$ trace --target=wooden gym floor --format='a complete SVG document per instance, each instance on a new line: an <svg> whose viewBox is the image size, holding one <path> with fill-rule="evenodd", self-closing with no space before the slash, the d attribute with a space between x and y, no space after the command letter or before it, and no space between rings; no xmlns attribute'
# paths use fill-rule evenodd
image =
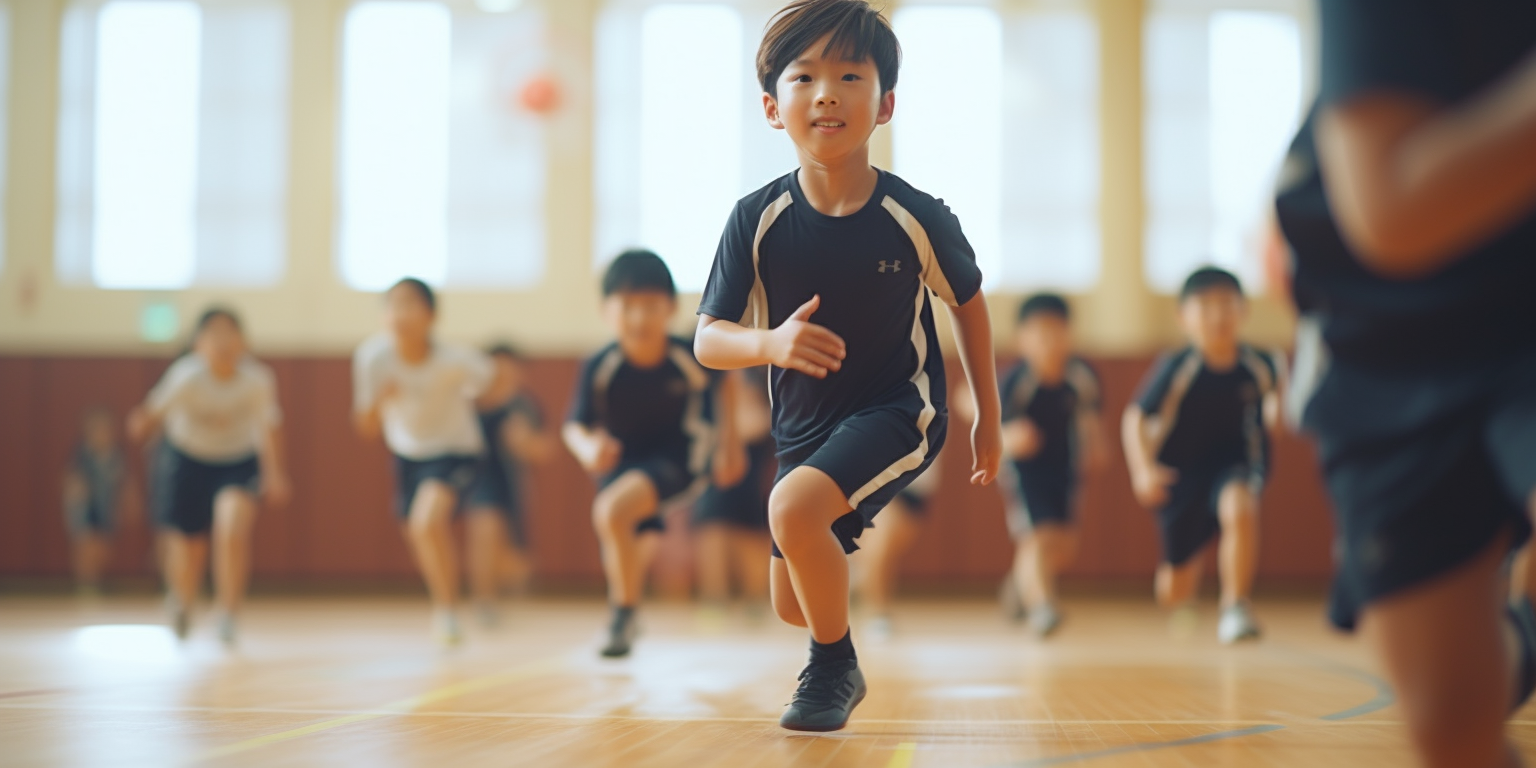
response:
<svg viewBox="0 0 1536 768"><path fill-rule="evenodd" d="M1268 637L1260 644L1227 649L1214 642L1214 610L1208 606L1195 627L1175 627L1146 601L1084 600L1068 603L1068 622L1056 638L1044 644L1001 622L992 604L978 601L903 603L894 640L858 642L871 693L845 732L822 736L791 734L775 726L804 658L804 634L769 621L702 615L685 605L649 605L642 614L645 632L631 660L601 661L594 652L605 609L595 601L535 601L512 606L501 629L486 632L467 622L468 639L458 650L440 651L427 640L425 600L368 598L258 599L248 609L239 651L223 651L206 620L183 647L158 625L158 605L144 598L86 604L63 599L7 598L0 606L0 765L11 766L508 766L921 768L1080 766L1396 767L1411 764L1392 694L1372 672L1359 643L1328 633L1314 602L1260 603ZM1536 716L1527 711L1510 728L1528 756L1536 756Z"/></svg>

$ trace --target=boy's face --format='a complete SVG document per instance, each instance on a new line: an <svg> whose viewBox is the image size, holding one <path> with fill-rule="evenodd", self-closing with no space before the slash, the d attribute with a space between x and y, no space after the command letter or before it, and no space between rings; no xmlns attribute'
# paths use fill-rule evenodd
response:
<svg viewBox="0 0 1536 768"><path fill-rule="evenodd" d="M214 370L227 371L234 369L246 352L246 348L242 332L234 322L223 316L215 316L197 334L193 346L194 352L204 359Z"/></svg>
<svg viewBox="0 0 1536 768"><path fill-rule="evenodd" d="M494 361L500 381L504 382L505 390L509 395L514 394L522 390L525 378L522 363L514 358L504 354L494 356Z"/></svg>
<svg viewBox="0 0 1536 768"><path fill-rule="evenodd" d="M603 305L603 315L612 332L617 336L621 347L627 354L639 354L647 356L665 347L669 326L676 310L675 298L662 291L643 290L639 291L618 291L605 298Z"/></svg>
<svg viewBox="0 0 1536 768"><path fill-rule="evenodd" d="M417 291L408 286L396 286L385 295L385 307L386 325L390 332L398 338L421 339L429 336L434 317L434 313Z"/></svg>
<svg viewBox="0 0 1536 768"><path fill-rule="evenodd" d="M85 422L84 433L85 441L92 450L103 453L109 451L114 447L116 440L115 421L110 413L98 412L90 415Z"/></svg>
<svg viewBox="0 0 1536 768"><path fill-rule="evenodd" d="M1019 354L1036 366L1052 371L1063 369L1072 349L1071 329L1067 320L1059 315L1047 312L1034 313L1017 326L1016 339Z"/></svg>
<svg viewBox="0 0 1536 768"><path fill-rule="evenodd" d="M829 163L864 149L876 126L890 121L894 108L894 92L883 92L876 66L872 60L857 62L844 61L835 53L825 59L822 54L831 35L812 44L785 68L776 82L777 97L764 92L763 99L768 122L775 128L786 130L800 152L820 162Z"/></svg>
<svg viewBox="0 0 1536 768"><path fill-rule="evenodd" d="M1180 319L1182 328L1194 346L1203 351L1227 352L1237 347L1240 327L1246 318L1247 306L1243 295L1229 288L1215 287L1200 291L1182 300L1180 306Z"/></svg>

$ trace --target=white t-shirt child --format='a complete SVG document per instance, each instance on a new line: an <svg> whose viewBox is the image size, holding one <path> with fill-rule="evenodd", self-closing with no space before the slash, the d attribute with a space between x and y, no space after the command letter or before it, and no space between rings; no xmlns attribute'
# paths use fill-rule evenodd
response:
<svg viewBox="0 0 1536 768"><path fill-rule="evenodd" d="M357 350L353 359L354 407L359 414L373 407L380 391L391 381L397 387L394 397L384 404L381 412L385 441L391 451L401 458L422 461L448 456L476 456L483 452L484 444L473 401L493 383L494 367L489 357L474 350L433 340L428 359L411 365L401 360L391 336L383 332L366 340Z"/></svg>

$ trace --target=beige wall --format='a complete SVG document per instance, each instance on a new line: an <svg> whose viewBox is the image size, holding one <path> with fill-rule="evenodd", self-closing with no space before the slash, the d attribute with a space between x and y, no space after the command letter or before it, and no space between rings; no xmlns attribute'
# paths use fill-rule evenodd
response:
<svg viewBox="0 0 1536 768"><path fill-rule="evenodd" d="M332 264L338 41L347 0L291 0L294 23L288 267L282 284L263 290L105 291L59 285L52 266L55 137L60 20L67 0L9 0L12 18L4 266L0 271L0 352L143 354L158 347L138 340L138 315L147 301L170 301L185 320L213 300L231 304L244 314L259 352L331 355L344 352L377 327L377 298L345 288ZM541 354L576 354L599 344L606 335L596 315L596 277L591 269L593 201L591 155L592 28L601 0L543 0L557 52L551 66L568 87L569 101L548 123L547 258L544 283L534 290L490 293L447 291L441 328L446 336L469 342L508 337ZM1176 341L1172 300L1150 294L1142 280L1141 0L1094 0L1102 31L1102 278L1095 290L1078 298L1081 346L1095 354L1142 353ZM1265 344L1284 344L1290 336L1290 316L1281 302L1262 296L1255 301L1250 336ZM1018 295L991 295L996 326L1005 328ZM683 299L678 329L690 328L696 296ZM875 144L875 162L889 161L889 140L881 134Z"/></svg>

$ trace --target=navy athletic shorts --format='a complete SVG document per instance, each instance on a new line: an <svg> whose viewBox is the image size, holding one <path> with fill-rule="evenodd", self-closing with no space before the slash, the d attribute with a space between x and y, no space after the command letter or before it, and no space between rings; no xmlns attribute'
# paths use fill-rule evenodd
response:
<svg viewBox="0 0 1536 768"><path fill-rule="evenodd" d="M1016 540L1024 538L1037 526L1043 524L1067 525L1073 521L1073 508L1076 480L1072 475L1055 470L1047 471L1024 462L1006 460L999 477L999 484L1005 495L1006 522L1011 536Z"/></svg>
<svg viewBox="0 0 1536 768"><path fill-rule="evenodd" d="M459 508L462 509L466 494L475 481L481 458L476 456L450 455L423 460L417 460L395 456L396 495L395 499L396 515L403 520L408 519L413 502L420 485L429 480L441 482L448 486L457 496Z"/></svg>
<svg viewBox="0 0 1536 768"><path fill-rule="evenodd" d="M832 528L846 552L851 554L859 548L855 541L872 522L875 516L930 466L940 453L947 435L947 411L938 410L923 433L909 408L875 407L846 418L821 444L792 453L781 453L775 485L791 471L801 466L813 467L827 474L848 498L852 511L833 521ZM783 557L775 542L772 550L775 557ZM921 456L916 464L906 468L916 456ZM926 440L926 452L918 454Z"/></svg>
<svg viewBox="0 0 1536 768"><path fill-rule="evenodd" d="M659 501L657 513L640 521L635 528L639 534L652 531L660 533L666 529L663 514L665 505L679 500L696 489L697 477L689 470L687 456L683 454L660 454L649 456L642 456L624 460L611 472L598 481L598 491L604 490L620 477L631 471L639 471L647 477L655 487Z"/></svg>
<svg viewBox="0 0 1536 768"><path fill-rule="evenodd" d="M259 490L259 463L255 455L227 463L213 463L197 460L175 448L167 441L162 441L152 484L155 520L163 527L171 528L188 535L200 535L208 532L212 526L215 500L221 491L232 488L254 494Z"/></svg>
<svg viewBox="0 0 1536 768"><path fill-rule="evenodd" d="M1176 566L1183 565L1200 552L1220 531L1218 503L1221 492L1234 482L1247 485L1255 497L1261 494L1266 474L1265 469L1250 466L1244 457L1235 457L1229 461L1212 460L1193 465L1172 467L1178 476L1168 491L1168 500L1157 512L1162 544L1162 562Z"/></svg>
<svg viewBox="0 0 1536 768"><path fill-rule="evenodd" d="M1526 510L1536 486L1536 351L1476 366L1416 375L1367 371L1334 364L1325 375L1306 412L1306 421L1319 435L1320 457L1337 522L1336 547L1338 566L1330 601L1329 620L1342 629L1354 628L1360 609L1386 596L1436 578L1466 562L1507 531L1516 547L1528 540L1532 528Z"/></svg>

